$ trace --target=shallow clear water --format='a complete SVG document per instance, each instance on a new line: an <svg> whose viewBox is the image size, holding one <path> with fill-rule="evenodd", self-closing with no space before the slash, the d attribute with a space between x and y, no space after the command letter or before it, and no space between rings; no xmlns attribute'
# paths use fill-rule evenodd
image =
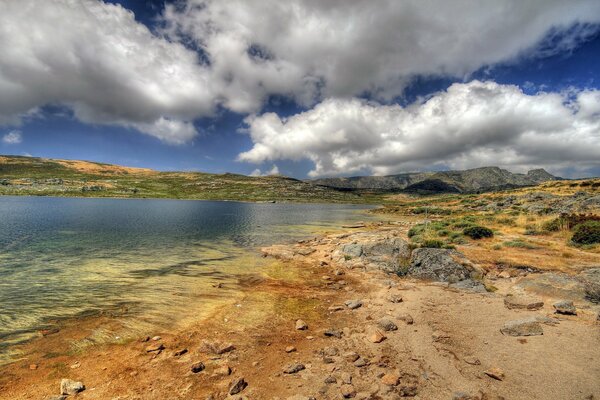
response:
<svg viewBox="0 0 600 400"><path fill-rule="evenodd" d="M221 297L232 296L227 290L215 290L211 285L217 282L234 283L241 274L260 273L266 262L254 249L258 246L294 240L351 222L372 218L362 211L369 207L349 205L295 204L270 204L200 201L93 199L31 197L0 197L0 360L9 353L10 345L29 339L40 329L50 326L57 320L88 313L126 311L126 324L132 332L181 322L192 317L189 307L207 308Z"/></svg>

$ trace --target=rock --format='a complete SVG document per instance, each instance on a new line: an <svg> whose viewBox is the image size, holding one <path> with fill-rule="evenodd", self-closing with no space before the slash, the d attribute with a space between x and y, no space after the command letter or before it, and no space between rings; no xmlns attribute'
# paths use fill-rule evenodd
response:
<svg viewBox="0 0 600 400"><path fill-rule="evenodd" d="M452 400L475 400L475 398L467 393L463 392L454 392L453 395Z"/></svg>
<svg viewBox="0 0 600 400"><path fill-rule="evenodd" d="M47 397L46 396L45 400L65 400L69 397L66 395L55 395Z"/></svg>
<svg viewBox="0 0 600 400"><path fill-rule="evenodd" d="M355 352L347 352L343 354L344 359L349 362L353 362L357 360L361 356Z"/></svg>
<svg viewBox="0 0 600 400"><path fill-rule="evenodd" d="M464 360L467 364L474 365L479 365L481 364L480 360L472 356L466 356L465 358L464 356Z"/></svg>
<svg viewBox="0 0 600 400"><path fill-rule="evenodd" d="M384 385L391 386L395 386L399 384L400 380L400 376L399 374L394 372L395 373L388 373L384 375L381 379L381 381Z"/></svg>
<svg viewBox="0 0 600 400"><path fill-rule="evenodd" d="M340 311L344 310L344 307L343 306L335 305L337 306L332 306L328 308L328 311L334 311L332 312Z"/></svg>
<svg viewBox="0 0 600 400"><path fill-rule="evenodd" d="M236 348L232 343L224 343L216 341L212 342L208 341L203 341L203 342L200 348L201 351L207 353L221 355L232 351Z"/></svg>
<svg viewBox="0 0 600 400"><path fill-rule="evenodd" d="M554 308L556 313L560 314L569 315L576 315L577 313L576 309L572 301L567 300L563 300L555 303L553 305Z"/></svg>
<svg viewBox="0 0 600 400"><path fill-rule="evenodd" d="M248 383L243 379L245 378L235 378L231 383L229 389L229 393L230 395L234 395L239 393L245 389L248 385Z"/></svg>
<svg viewBox="0 0 600 400"><path fill-rule="evenodd" d="M501 381L505 378L504 372L500 369L496 367L494 367L484 371L486 375L494 379Z"/></svg>
<svg viewBox="0 0 600 400"><path fill-rule="evenodd" d="M336 347L330 346L329 347L325 347L323 350L323 354L327 355L328 356L337 356L339 352L339 351Z"/></svg>
<svg viewBox="0 0 600 400"><path fill-rule="evenodd" d="M385 337L382 332L376 329L375 329L367 337L370 342L375 343L380 343L386 339L386 335Z"/></svg>
<svg viewBox="0 0 600 400"><path fill-rule="evenodd" d="M403 298L401 295L397 294L390 294L389 296L388 294L387 300L392 303L399 303L403 302Z"/></svg>
<svg viewBox="0 0 600 400"><path fill-rule="evenodd" d="M363 358L359 358L353 363L355 367L356 367L360 368L368 365L369 363L369 361Z"/></svg>
<svg viewBox="0 0 600 400"><path fill-rule="evenodd" d="M352 375L346 372L343 372L341 375L341 379L343 384L351 384L352 382Z"/></svg>
<svg viewBox="0 0 600 400"><path fill-rule="evenodd" d="M85 387L83 383L78 381L74 381L69 379L62 379L60 385L60 391L62 395L74 395L85 390Z"/></svg>
<svg viewBox="0 0 600 400"><path fill-rule="evenodd" d="M230 375L232 371L230 367L228 365L224 365L219 367L214 370L212 376L215 377L223 377L228 376Z"/></svg>
<svg viewBox="0 0 600 400"><path fill-rule="evenodd" d="M392 331L394 331L398 329L397 325L391 320L387 318L383 318L378 321L378 327L387 332Z"/></svg>
<svg viewBox="0 0 600 400"><path fill-rule="evenodd" d="M383 237L369 233L362 233L355 235L358 241L342 246L341 251L347 266L352 265L357 262L366 264L369 269L380 269L389 272L398 272L402 262L410 257L410 248L407 242L400 238L393 236Z"/></svg>
<svg viewBox="0 0 600 400"><path fill-rule="evenodd" d="M343 397L346 398L352 398L356 396L356 392L353 386L348 384L345 384L341 386L340 391Z"/></svg>
<svg viewBox="0 0 600 400"><path fill-rule="evenodd" d="M335 337L339 339L342 337L343 333L343 331L330 329L331 330L327 330L324 332L324 336L329 337Z"/></svg>
<svg viewBox="0 0 600 400"><path fill-rule="evenodd" d="M38 365L36 364L30 364L29 367L30 370L36 370L38 369Z"/></svg>
<svg viewBox="0 0 600 400"><path fill-rule="evenodd" d="M360 308L363 304L362 301L358 300L349 300L345 302L345 305L350 309L356 309Z"/></svg>
<svg viewBox="0 0 600 400"><path fill-rule="evenodd" d="M302 256L307 256L313 254L317 250L313 248L308 247L310 248L303 248L296 250L296 254L298 254Z"/></svg>
<svg viewBox="0 0 600 400"><path fill-rule="evenodd" d="M487 291L486 287L479 281L472 279L467 279L458 282L450 284L449 287L452 288L471 292L480 293L486 293Z"/></svg>
<svg viewBox="0 0 600 400"><path fill-rule="evenodd" d="M527 319L515 320L506 322L500 330L502 334L512 336L530 336L543 335L543 330L539 322L534 318L529 318Z"/></svg>
<svg viewBox="0 0 600 400"><path fill-rule="evenodd" d="M298 319L295 324L295 328L298 330L304 330L308 329L308 325L303 320L299 319Z"/></svg>
<svg viewBox="0 0 600 400"><path fill-rule="evenodd" d="M337 383L337 379L334 376L330 375L325 378L324 383L329 384L333 384Z"/></svg>
<svg viewBox="0 0 600 400"><path fill-rule="evenodd" d="M472 265L469 261L463 254L451 249L424 248L413 249L410 265L407 271L407 275L417 278L434 281L454 283L471 278Z"/></svg>
<svg viewBox="0 0 600 400"><path fill-rule="evenodd" d="M361 244L353 243L351 244L347 244L342 247L342 254L347 258L357 258L361 257L363 253L363 249Z"/></svg>
<svg viewBox="0 0 600 400"><path fill-rule="evenodd" d="M414 322L413 318L410 314L406 313L402 313L397 315L397 319L402 321L406 323L408 325L412 325Z"/></svg>
<svg viewBox="0 0 600 400"><path fill-rule="evenodd" d="M152 344L146 347L146 352L157 352L159 353L166 348L165 347L162 343L158 343L156 344Z"/></svg>
<svg viewBox="0 0 600 400"><path fill-rule="evenodd" d="M288 346L285 348L285 352L288 353L296 352L296 347L292 346Z"/></svg>
<svg viewBox="0 0 600 400"><path fill-rule="evenodd" d="M151 340L156 341L160 341L162 339L161 336L155 336L151 338L153 339Z"/></svg>
<svg viewBox="0 0 600 400"><path fill-rule="evenodd" d="M544 303L541 299L536 297L523 295L509 295L505 297L504 302L505 306L510 309L536 310L537 310L543 307Z"/></svg>
<svg viewBox="0 0 600 400"><path fill-rule="evenodd" d="M173 355L176 357L178 357L184 354L188 353L188 349L186 348L182 349L181 349L174 352Z"/></svg>
<svg viewBox="0 0 600 400"><path fill-rule="evenodd" d="M293 374L301 371L305 369L305 365L299 363L295 363L293 364L288 365L283 369L283 373L288 374Z"/></svg>
<svg viewBox="0 0 600 400"><path fill-rule="evenodd" d="M205 367L204 363L200 362L197 362L193 364L192 363L191 370L194 373L198 373L204 370L205 368Z"/></svg>

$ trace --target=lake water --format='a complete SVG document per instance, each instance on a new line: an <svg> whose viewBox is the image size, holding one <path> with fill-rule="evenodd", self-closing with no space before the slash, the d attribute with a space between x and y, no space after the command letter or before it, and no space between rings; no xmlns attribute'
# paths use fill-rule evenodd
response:
<svg viewBox="0 0 600 400"><path fill-rule="evenodd" d="M352 222L373 218L363 211L370 207L351 205L294 204L267 204L205 201L90 199L34 197L0 197L0 363L10 358L13 345L32 338L41 329L49 328L65 318L102 312L117 313L126 309L122 334L148 332L158 327L184 323L190 316L190 307L205 308L232 294L227 290L216 290L212 285L219 282L234 285L240 275L262 272L269 261L259 256L256 247L299 239ZM98 333L109 337L113 333Z"/></svg>

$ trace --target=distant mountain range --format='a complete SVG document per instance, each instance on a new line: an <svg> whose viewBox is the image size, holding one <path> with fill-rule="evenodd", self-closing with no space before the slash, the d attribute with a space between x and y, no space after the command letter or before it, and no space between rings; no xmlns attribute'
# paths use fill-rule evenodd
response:
<svg viewBox="0 0 600 400"><path fill-rule="evenodd" d="M496 167L482 167L478 168L459 171L425 172L407 173L384 176L359 176L344 178L327 178L312 180L313 184L341 190L355 191L368 190L388 192L393 191L399 191L419 193L471 193L537 185L546 181L562 179L554 176L543 169L534 169L525 174L515 173Z"/></svg>

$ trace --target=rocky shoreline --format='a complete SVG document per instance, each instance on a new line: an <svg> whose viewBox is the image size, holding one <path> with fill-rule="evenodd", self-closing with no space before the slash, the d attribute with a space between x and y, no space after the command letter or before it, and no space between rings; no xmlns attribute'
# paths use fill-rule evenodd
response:
<svg viewBox="0 0 600 400"><path fill-rule="evenodd" d="M600 324L597 320L600 307L586 299L586 289L598 283L596 269L589 269L576 276L520 270L492 270L466 258L459 250L413 248L405 241L409 222L356 225L343 234L329 235L291 245L278 245L262 249L264 256L281 259L287 268L299 270L301 280L293 282L259 278L248 284L243 297L182 332L153 333L135 342L92 349L84 354L66 354L60 360L62 367L39 370L28 369L33 363L48 364L44 359L28 359L3 368L0 380L0 399L62 398L103 399L337 399L341 398L374 399L589 399L600 398L600 345Z"/></svg>

